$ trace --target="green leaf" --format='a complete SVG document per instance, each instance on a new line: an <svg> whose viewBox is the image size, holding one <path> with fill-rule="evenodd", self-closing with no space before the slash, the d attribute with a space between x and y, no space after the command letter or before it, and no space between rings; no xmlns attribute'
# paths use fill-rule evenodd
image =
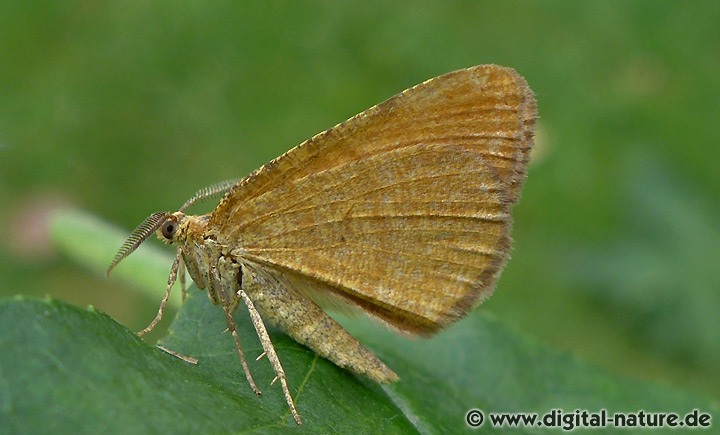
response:
<svg viewBox="0 0 720 435"><path fill-rule="evenodd" d="M407 340L362 319L343 319L348 329L370 347L401 377L399 382L384 387L340 369L278 331L269 329L304 424L298 428L289 413L278 383L269 385L275 375L267 359L254 360L263 351L246 312L239 309L235 316L250 368L263 396L255 396L246 381L219 307L211 305L205 294L193 288L162 345L182 354L199 359L198 365L189 364L150 345L107 316L91 308L79 308L60 301L19 298L0 300L0 429L12 433L189 433L306 431L312 433L452 433L469 429L465 422L466 412L474 407L488 412L535 412L543 414L559 408L569 414L576 410L634 412L638 411L686 413L696 409L718 418L720 403L664 385L618 377L546 347L502 324L484 311L477 311L431 340ZM485 420L483 432L500 431ZM613 433L612 427L598 433ZM536 430L522 427L519 432Z"/></svg>
<svg viewBox="0 0 720 435"><path fill-rule="evenodd" d="M155 433L273 431L283 428L321 433L339 432L404 433L411 431L434 433L455 432L465 428L465 412L472 407L495 412L547 412L558 408L571 412L578 408L596 411L602 408L627 412L639 410L686 412L694 408L718 414L718 404L661 385L618 378L526 339L485 315L473 315L434 340L410 342L367 326L355 330L402 378L393 386L380 386L338 368L275 330L271 334L305 425L296 428L277 384L270 386L274 374L267 360L254 361L262 349L245 312L238 312L236 318L250 368L264 396L257 398L247 385L230 336L223 333L225 325L221 310L195 289L162 344L182 354L198 358L199 365L191 365L147 344L101 312L75 307L56 300L13 299L0 302L0 348L0 423L12 433Z"/></svg>
<svg viewBox="0 0 720 435"><path fill-rule="evenodd" d="M92 309L82 309L56 300L14 299L0 303L0 327L4 332L0 340L3 351L0 360L0 427L12 433L206 433L296 428L277 384L269 385L274 375L266 360L256 361L249 357L259 355L259 341L251 339L251 325L243 321L240 330L255 378L265 394L259 398L249 389L229 335L223 334L224 320L220 309L209 305L204 295L194 291L166 344L181 352L201 359L197 366L184 362L146 343L107 316ZM281 354L307 428L312 432L332 432L359 424L371 431L405 432L412 427L386 399L380 387L349 376L338 368L320 361L313 353L284 337L276 337L276 347Z"/></svg>

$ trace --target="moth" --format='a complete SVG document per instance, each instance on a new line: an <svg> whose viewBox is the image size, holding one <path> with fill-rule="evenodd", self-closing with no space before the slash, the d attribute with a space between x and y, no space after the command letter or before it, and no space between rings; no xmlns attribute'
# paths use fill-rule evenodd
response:
<svg viewBox="0 0 720 435"><path fill-rule="evenodd" d="M491 294L511 249L511 211L525 179L537 116L535 98L525 80L512 69L494 65L483 65L455 71L423 82L315 136L238 181L224 182L199 191L176 212L155 212L133 231L108 268L108 273L153 233L178 249L157 316L140 335L152 329L161 318L172 287L179 275L183 283L186 269L199 288L206 290L212 303L222 307L249 385L260 394L249 370L232 315L239 305L246 307L296 423L302 423L290 393L283 368L264 324L273 323L294 339L339 366L383 384L398 381L398 376L320 307L336 305L352 307L404 334L429 337L461 318ZM225 195L212 213L198 216L184 214L189 206L208 197Z"/></svg>

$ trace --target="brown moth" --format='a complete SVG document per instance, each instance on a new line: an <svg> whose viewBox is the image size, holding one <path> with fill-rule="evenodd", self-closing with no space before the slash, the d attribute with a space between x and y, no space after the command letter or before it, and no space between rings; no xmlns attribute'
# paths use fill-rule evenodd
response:
<svg viewBox="0 0 720 435"><path fill-rule="evenodd" d="M511 207L516 203L526 172L537 117L535 99L525 80L512 69L491 64L454 71L421 83L304 142L239 181L221 183L200 191L176 212L155 212L134 230L109 267L108 272L152 234L178 248L159 313L141 335L153 328L161 317L178 272L183 283L185 266L198 287L207 291L211 301L222 307L250 387L260 394L249 371L231 313L242 302L246 307L297 424L302 423L288 388L284 372L262 319L278 326L291 337L341 367L383 383L395 382L398 376L319 307L338 304L353 307L405 334L429 336L458 320L489 296L510 252ZM199 200L225 193L214 212L200 216L185 215L184 211Z"/></svg>

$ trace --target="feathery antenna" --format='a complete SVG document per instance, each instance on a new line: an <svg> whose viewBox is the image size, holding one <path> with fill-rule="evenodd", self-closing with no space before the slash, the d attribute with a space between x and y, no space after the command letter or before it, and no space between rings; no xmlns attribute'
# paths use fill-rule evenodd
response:
<svg viewBox="0 0 720 435"><path fill-rule="evenodd" d="M107 274L108 276L116 265L135 250L152 234L161 226L170 214L169 212L155 212L148 217L137 227L133 230L131 234L118 251L107 270Z"/></svg>
<svg viewBox="0 0 720 435"><path fill-rule="evenodd" d="M181 212L196 203L201 202L209 198L224 194L237 183L240 179L235 179L231 180L228 180L209 186L198 191L188 200L183 205L179 210Z"/></svg>

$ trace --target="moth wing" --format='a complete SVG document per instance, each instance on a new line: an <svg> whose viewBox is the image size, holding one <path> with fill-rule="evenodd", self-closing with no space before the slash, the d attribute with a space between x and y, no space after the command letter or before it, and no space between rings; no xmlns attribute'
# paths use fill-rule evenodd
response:
<svg viewBox="0 0 720 435"><path fill-rule="evenodd" d="M490 65L457 71L422 83L318 135L257 170L231 189L211 216L207 232L232 249L232 254L282 271L299 290L326 292L363 310L402 331L428 336L460 317L492 292L495 280L507 259L510 247L511 207L517 199L526 170L536 116L534 99L524 80L510 69Z"/></svg>

